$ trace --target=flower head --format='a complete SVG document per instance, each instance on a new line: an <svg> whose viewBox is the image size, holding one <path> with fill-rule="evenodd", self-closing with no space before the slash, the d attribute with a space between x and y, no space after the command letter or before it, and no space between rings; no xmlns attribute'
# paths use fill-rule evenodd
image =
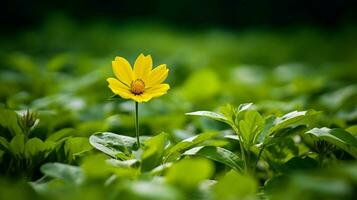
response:
<svg viewBox="0 0 357 200"><path fill-rule="evenodd" d="M155 97L161 96L167 93L167 91L170 87L169 84L161 83L166 79L168 75L168 70L165 64L160 65L152 70L152 59L150 55L146 56L140 54L136 60L133 69L127 60L121 57L116 57L114 61L112 61L112 68L116 78L108 78L107 81L109 83L108 87L112 90L112 92L126 99L131 99L137 102L146 102Z"/></svg>

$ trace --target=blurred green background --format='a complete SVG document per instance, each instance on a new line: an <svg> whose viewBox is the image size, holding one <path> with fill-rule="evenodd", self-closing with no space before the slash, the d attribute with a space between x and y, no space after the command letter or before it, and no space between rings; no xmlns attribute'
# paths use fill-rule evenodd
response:
<svg viewBox="0 0 357 200"><path fill-rule="evenodd" d="M236 105L252 101L264 115L275 114L280 116L284 113L295 110L315 109L323 112L316 124L320 126L350 128L357 123L357 11L354 1L286 1L280 0L258 1L221 1L217 0L199 1L113 1L25 1L6 1L0 9L2 29L0 36L0 107L15 110L20 113L30 108L38 113L40 122L33 137L44 139L57 131L70 127L72 136L85 138L98 131L108 131L120 134L134 136L133 102L113 97L105 79L112 76L111 63L115 56L126 57L132 64L139 53L152 54L154 65L167 64L170 71L167 81L171 86L168 94L140 105L141 135L155 135L161 132L168 132L173 141L178 141L203 131L225 129L219 124L211 121L186 117L184 113L197 110L215 110L221 105L229 103ZM35 180L41 176L37 170L29 180ZM352 134L357 135L356 128L352 128ZM3 167L8 163L2 162Z"/></svg>
<svg viewBox="0 0 357 200"><path fill-rule="evenodd" d="M345 1L317 2L299 1L217 1L211 0L206 2L176 1L172 2L166 1L135 2L129 1L53 1L9 1L4 5L1 19L5 24L0 39L1 92L0 96L1 106L17 110L21 110L29 108L45 112L56 120L53 130L65 127L75 127L79 130L77 134L88 135L96 131L107 130L132 133L133 125L130 114L133 108L130 102L108 100L112 94L107 87L106 78L112 76L111 62L115 56L125 57L132 63L140 53L151 54L155 65L166 63L170 69L168 81L172 87L169 93L162 98L154 100L142 106L142 125L149 135L159 132L185 128L186 120L182 113L199 109L213 109L220 105L227 103L237 104L245 102L256 102L261 109L269 113L276 113L309 108L322 109L328 114L336 114L330 123L343 126L350 122L356 121L357 111L355 102L356 92L357 59L356 24L357 17L352 3ZM157 115L156 121L146 121Z"/></svg>

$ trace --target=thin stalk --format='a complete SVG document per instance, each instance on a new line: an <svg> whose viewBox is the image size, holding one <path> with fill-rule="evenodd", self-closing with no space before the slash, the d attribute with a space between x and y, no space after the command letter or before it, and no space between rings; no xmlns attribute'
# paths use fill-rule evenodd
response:
<svg viewBox="0 0 357 200"><path fill-rule="evenodd" d="M140 147L139 132L139 121L138 114L139 110L138 106L138 102L135 101L135 121L136 135L138 150Z"/></svg>
<svg viewBox="0 0 357 200"><path fill-rule="evenodd" d="M246 174L247 171L247 161L245 157L245 152L243 144L243 139L240 134L238 129L236 128L234 124L232 125L231 125L234 130L238 136L239 140L241 155L241 157L244 162L243 161L244 165L244 170Z"/></svg>
<svg viewBox="0 0 357 200"><path fill-rule="evenodd" d="M262 147L259 152L257 158L256 163L255 161L254 172L255 174L257 169L258 163L259 161L263 151L264 151L265 146L262 146Z"/></svg>

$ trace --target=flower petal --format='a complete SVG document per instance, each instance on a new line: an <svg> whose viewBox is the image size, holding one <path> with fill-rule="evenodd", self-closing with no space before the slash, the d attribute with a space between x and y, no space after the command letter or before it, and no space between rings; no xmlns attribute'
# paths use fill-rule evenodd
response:
<svg viewBox="0 0 357 200"><path fill-rule="evenodd" d="M145 82L150 73L152 69L152 59L150 55L146 56L146 57L142 54L140 54L136 60L134 66L134 70L135 78L137 79L141 79Z"/></svg>
<svg viewBox="0 0 357 200"><path fill-rule="evenodd" d="M153 98L153 96L149 94L145 93L144 93L140 95L134 95L132 98L133 100L139 102L139 103L143 102L147 102L148 101L152 98Z"/></svg>
<svg viewBox="0 0 357 200"><path fill-rule="evenodd" d="M148 90L145 90L144 94L146 93L152 95L152 97L157 97L167 93L167 90L171 88L170 87L169 84L159 84L147 89Z"/></svg>
<svg viewBox="0 0 357 200"><path fill-rule="evenodd" d="M134 79L134 74L130 64L129 63L125 58L120 57L116 57L114 61L112 61L112 68L115 75L119 80L128 86L130 86L131 83Z"/></svg>
<svg viewBox="0 0 357 200"><path fill-rule="evenodd" d="M160 65L153 70L151 72L146 82L146 86L149 87L162 83L167 77L168 75L169 69L167 69L166 64L161 64L163 65Z"/></svg>
<svg viewBox="0 0 357 200"><path fill-rule="evenodd" d="M123 98L127 99L132 97L134 95L130 92L129 88L118 80L114 78L108 78L107 81L109 83L108 87L112 90L112 92L122 97Z"/></svg>

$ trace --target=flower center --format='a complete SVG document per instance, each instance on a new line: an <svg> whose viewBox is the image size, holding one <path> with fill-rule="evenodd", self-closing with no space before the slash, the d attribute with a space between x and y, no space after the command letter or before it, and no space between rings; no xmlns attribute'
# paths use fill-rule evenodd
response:
<svg viewBox="0 0 357 200"><path fill-rule="evenodd" d="M134 80L136 81L132 81L131 86L131 92L136 95L139 95L143 93L145 88L145 84L143 80L139 79Z"/></svg>

